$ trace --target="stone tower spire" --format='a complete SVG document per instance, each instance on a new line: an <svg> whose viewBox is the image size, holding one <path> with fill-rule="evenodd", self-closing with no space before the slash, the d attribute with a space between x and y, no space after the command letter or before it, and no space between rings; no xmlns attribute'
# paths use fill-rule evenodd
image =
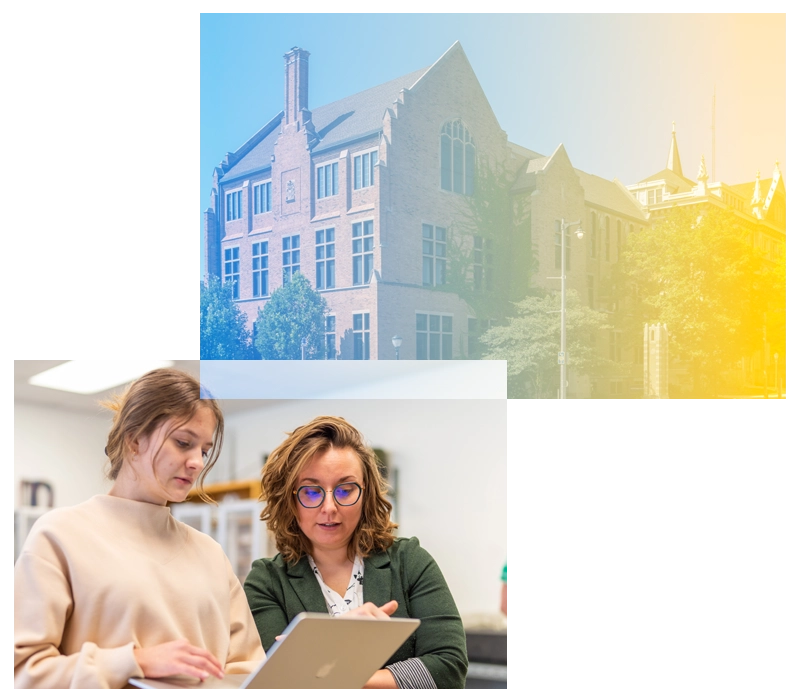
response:
<svg viewBox="0 0 800 700"><path fill-rule="evenodd" d="M670 149L666 168L673 171L679 176L683 176L681 164L678 149L675 128L675 123L673 120L672 125L672 136Z"/></svg>

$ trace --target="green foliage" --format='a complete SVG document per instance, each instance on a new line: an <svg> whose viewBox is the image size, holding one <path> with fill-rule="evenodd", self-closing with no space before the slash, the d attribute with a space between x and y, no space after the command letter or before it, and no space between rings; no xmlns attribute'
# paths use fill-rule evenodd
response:
<svg viewBox="0 0 800 700"><path fill-rule="evenodd" d="M529 200L513 198L510 189L514 182L514 173L501 163L492 166L480 161L476 168L473 196L463 197L463 207L453 227L448 243L448 269L447 284L435 289L455 293L467 303L479 319L501 319L514 312L511 302L524 298L531 275L536 270L536 261L531 252L529 215L523 210ZM479 259L483 270L482 280L475 279L475 264ZM476 235L480 240L482 250L476 250Z"/></svg>
<svg viewBox="0 0 800 700"><path fill-rule="evenodd" d="M235 360L252 359L253 351L250 336L246 328L247 318L232 298L231 284L223 285L218 277L212 277L208 283L201 282L200 291L200 358L204 360Z"/></svg>
<svg viewBox="0 0 800 700"><path fill-rule="evenodd" d="M630 319L640 334L643 321L665 323L670 333L670 356L678 355L692 364L696 385L707 384L713 390L720 372L759 348L763 335L764 316L771 293L763 260L747 239L747 232L734 214L715 207L700 208L675 208L647 229L631 234L623 260L623 273L637 302Z"/></svg>
<svg viewBox="0 0 800 700"><path fill-rule="evenodd" d="M295 274L291 281L273 292L270 301L260 309L256 322L255 345L264 360L297 360L303 357L302 340L306 340L305 359L325 359L324 343L325 315L327 311L327 303L303 275Z"/></svg>
<svg viewBox="0 0 800 700"><path fill-rule="evenodd" d="M510 398L548 398L556 395L560 378L560 368L557 362L560 349L560 295L528 296L514 305L517 314L508 320L506 325L492 327L480 339L489 348L483 359L506 360L509 381L508 394ZM567 309L566 320L567 348L570 371L575 374L597 373L609 368L613 363L598 353L595 340L598 333L609 329L604 314L582 305L576 290L567 290Z"/></svg>

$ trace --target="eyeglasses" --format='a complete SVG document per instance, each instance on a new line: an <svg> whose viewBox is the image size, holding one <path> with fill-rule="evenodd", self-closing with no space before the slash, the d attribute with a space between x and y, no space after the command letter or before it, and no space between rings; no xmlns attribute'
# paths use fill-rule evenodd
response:
<svg viewBox="0 0 800 700"><path fill-rule="evenodd" d="M351 506L357 503L362 493L362 487L358 484L354 482L347 482L336 485L332 491L327 491L319 486L301 486L293 491L301 505L306 508L318 508L323 504L326 493L332 493L334 501L340 506Z"/></svg>

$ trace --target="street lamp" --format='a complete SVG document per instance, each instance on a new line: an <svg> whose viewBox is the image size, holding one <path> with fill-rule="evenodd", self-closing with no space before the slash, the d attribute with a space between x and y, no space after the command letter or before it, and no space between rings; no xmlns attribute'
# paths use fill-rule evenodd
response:
<svg viewBox="0 0 800 700"><path fill-rule="evenodd" d="M395 349L396 356L395 360L399 360L399 355L400 347L402 343L402 337L398 336L399 335L394 335L391 340L393 345Z"/></svg>
<svg viewBox="0 0 800 700"><path fill-rule="evenodd" d="M561 273L560 277L551 277L547 279L561 279L561 335L560 350L558 358L558 362L560 366L560 399L566 399L566 370L567 372L566 328L566 235L571 227L578 226L576 233L578 240L582 240L584 232L580 226L581 222L580 220L568 223L562 218L560 227L561 259Z"/></svg>

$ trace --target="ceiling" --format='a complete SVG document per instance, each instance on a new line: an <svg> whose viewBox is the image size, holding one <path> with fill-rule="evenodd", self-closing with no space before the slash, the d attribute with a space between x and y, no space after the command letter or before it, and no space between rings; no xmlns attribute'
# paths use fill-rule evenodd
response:
<svg viewBox="0 0 800 700"><path fill-rule="evenodd" d="M66 362L66 360L17 360L14 364L14 396L15 402L34 404L65 410L96 414L100 412L99 401L124 389L125 384L90 395L79 394L31 385L27 382L29 378L47 369ZM223 413L230 414L280 402L277 400L219 400ZM176 360L174 366L199 378L200 362L196 360Z"/></svg>

